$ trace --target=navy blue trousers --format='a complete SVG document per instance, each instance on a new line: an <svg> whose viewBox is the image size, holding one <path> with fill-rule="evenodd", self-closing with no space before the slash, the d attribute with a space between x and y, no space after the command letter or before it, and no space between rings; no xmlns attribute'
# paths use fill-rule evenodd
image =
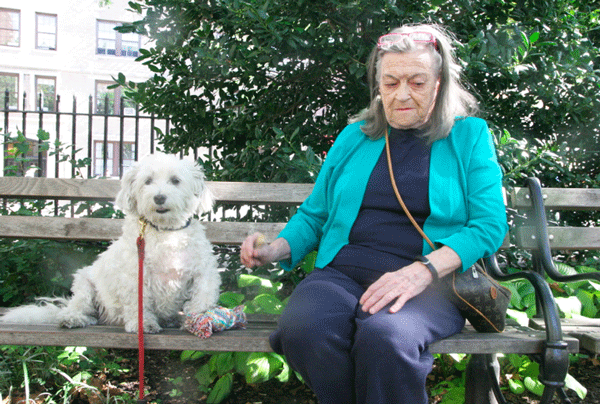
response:
<svg viewBox="0 0 600 404"><path fill-rule="evenodd" d="M337 270L327 267L314 271L295 288L279 322L278 328L269 339L274 351L285 356L291 367L300 374L318 398L320 404L428 404L428 399L425 387L426 377L432 370L433 358L427 348L430 343L460 332L464 325L464 320L455 307L435 287L430 287L407 303L399 312L391 315L385 307L373 316L360 310L359 300L365 289L356 280Z"/></svg>

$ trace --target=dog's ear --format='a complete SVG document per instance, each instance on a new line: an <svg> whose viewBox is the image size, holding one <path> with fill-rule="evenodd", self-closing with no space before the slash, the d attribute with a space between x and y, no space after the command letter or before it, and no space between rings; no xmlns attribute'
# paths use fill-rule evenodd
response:
<svg viewBox="0 0 600 404"><path fill-rule="evenodd" d="M205 176L204 172L202 168L198 163L194 163L192 168L192 172L194 180L194 188L193 192L198 198L199 203L198 206L197 213L200 214L211 211L213 207L214 203L214 196L208 187L205 181Z"/></svg>
<svg viewBox="0 0 600 404"><path fill-rule="evenodd" d="M198 214L200 214L211 211L214 205L215 200L214 195L205 183L203 183L201 194L199 198Z"/></svg>
<svg viewBox="0 0 600 404"><path fill-rule="evenodd" d="M117 207L124 211L125 214L138 216L137 202L135 196L134 184L139 171L139 163L135 163L130 169L125 172L121 181L121 187L116 197L115 203Z"/></svg>

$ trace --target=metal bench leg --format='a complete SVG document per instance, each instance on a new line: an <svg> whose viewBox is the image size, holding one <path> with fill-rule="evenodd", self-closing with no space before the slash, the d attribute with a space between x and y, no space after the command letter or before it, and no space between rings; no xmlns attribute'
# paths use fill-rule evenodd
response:
<svg viewBox="0 0 600 404"><path fill-rule="evenodd" d="M467 366L466 373L465 400L465 404L505 404L506 402L500 391L499 378L500 368L495 354L473 354Z"/></svg>

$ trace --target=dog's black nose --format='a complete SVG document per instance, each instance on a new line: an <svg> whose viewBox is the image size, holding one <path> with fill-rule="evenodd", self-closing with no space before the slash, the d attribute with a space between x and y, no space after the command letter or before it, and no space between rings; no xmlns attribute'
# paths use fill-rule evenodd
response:
<svg viewBox="0 0 600 404"><path fill-rule="evenodd" d="M165 203L167 198L166 197L165 195L160 194L155 196L154 195L154 200L157 205L161 205Z"/></svg>

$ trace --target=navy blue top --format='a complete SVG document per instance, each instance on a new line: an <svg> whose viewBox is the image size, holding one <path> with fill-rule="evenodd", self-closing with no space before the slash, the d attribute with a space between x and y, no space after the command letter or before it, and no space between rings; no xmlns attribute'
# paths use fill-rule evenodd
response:
<svg viewBox="0 0 600 404"><path fill-rule="evenodd" d="M423 239L404 212L398 201L391 184L387 163L386 153L384 149L370 177L358 216L349 235L349 244L343 247L328 266L350 275L366 287L380 277L382 273L397 270L413 262L415 257L423 252ZM390 136L390 146L393 169L398 189L408 209L421 227L430 213L428 193L429 183L429 167L431 147L422 139L417 136L417 130L402 130L392 129Z"/></svg>

